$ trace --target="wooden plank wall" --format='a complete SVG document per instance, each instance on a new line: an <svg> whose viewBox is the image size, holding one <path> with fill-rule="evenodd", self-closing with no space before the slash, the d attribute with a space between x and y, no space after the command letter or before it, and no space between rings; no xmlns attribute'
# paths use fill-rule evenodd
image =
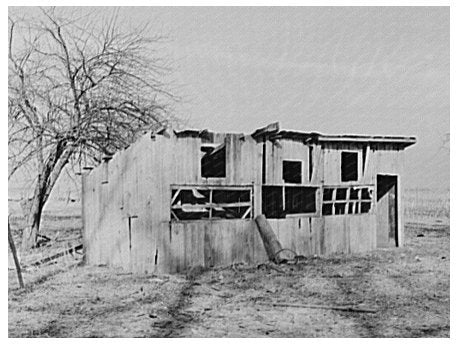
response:
<svg viewBox="0 0 458 344"><path fill-rule="evenodd" d="M322 254L327 255L337 253L355 253L371 251L376 248L376 228L375 223L376 219L375 214L368 213L370 214L346 215L339 215L323 217L324 221L323 232L324 230L324 242Z"/></svg>
<svg viewBox="0 0 458 344"><path fill-rule="evenodd" d="M362 164L362 158L363 146L359 144L340 144L333 143L329 144L323 144L321 152L322 156L323 178L323 183L328 185L345 184L345 183L341 181L341 155L342 151L353 151L359 153L358 158L358 181L354 183L361 183L364 178ZM367 160L366 165L367 167Z"/></svg>
<svg viewBox="0 0 458 344"><path fill-rule="evenodd" d="M249 221L216 221L206 227L205 236L201 237L196 224L178 224L170 222L170 214L171 184L217 184L222 185L259 184L261 176L262 147L257 146L252 138L234 134L215 136L215 139L226 143L227 155L227 179L202 178L200 172L200 160L203 154L200 150L201 138L178 138L173 135L169 138L159 135L153 138L148 133L127 149L116 154L108 163L108 183L102 183L105 166L100 166L84 177L84 207L86 248L89 264L108 264L122 267L130 271L143 272L147 271L168 272L180 269L189 262L201 260L191 248L197 245L199 238L209 240L213 252L226 252L229 247L226 240L235 243L230 253L212 254L215 264L228 261L231 257L246 260L253 259L252 247L247 254L237 242L237 238L245 238L241 242L254 244L256 231ZM260 187L253 191L259 194L255 199L260 199ZM181 233L175 229L180 226L185 226Z"/></svg>
<svg viewBox="0 0 458 344"><path fill-rule="evenodd" d="M283 219L268 219L283 248L288 248L300 255L308 256L315 255L327 255L337 253L353 253L369 251L375 249L375 214L359 214L361 215L346 216L342 215L321 217L298 217Z"/></svg>
<svg viewBox="0 0 458 344"><path fill-rule="evenodd" d="M255 223L248 220L225 220L194 222L170 222L171 184L254 185L254 216L261 213L262 153L262 144L257 144L251 137L238 134L214 135L214 139L226 143L227 155L227 178L202 178L200 172L201 138L178 138L172 134L170 138L159 135L153 138L148 133L127 149L116 154L108 163L108 183L103 183L105 166L100 166L84 177L83 206L85 233L85 248L89 264L108 264L139 272L180 272L191 264L216 265L226 265L236 261L259 262L267 259ZM375 226L374 213L351 216L304 217L269 220L284 247L292 249L301 255L324 254L339 252L359 252L374 248ZM299 142L284 139L279 147L267 142L268 162L267 183L282 184L282 159L299 159L303 161L303 184L340 184L340 151L333 147L314 146L312 155L314 166L310 183L308 172L309 147ZM360 177L362 183L375 183L375 173L402 174L402 151L378 151L372 149L367 154L365 174ZM350 146L343 149L354 149Z"/></svg>
<svg viewBox="0 0 458 344"><path fill-rule="evenodd" d="M278 140L276 144L275 144L270 141L266 141L266 184L283 184L282 167L282 160L298 160L302 161L302 180L301 184L310 184L309 179L309 147L301 142L290 140ZM262 146L261 142L258 146Z"/></svg>
<svg viewBox="0 0 458 344"><path fill-rule="evenodd" d="M170 272L181 272L193 266L199 265L207 267L229 265L233 263L242 262L249 264L256 262L254 252L256 244L263 244L255 236L259 236L254 221L248 220L219 220L215 221L193 221L173 222L171 225L171 251Z"/></svg>
<svg viewBox="0 0 458 344"><path fill-rule="evenodd" d="M148 198L147 189L143 187L149 160L146 153L143 159L141 157L148 148L149 136L145 136L127 149L116 154L108 163L108 182L104 182L104 172L105 166L99 166L89 174L83 177L85 186L83 192L84 204L85 246L88 262L92 264L108 264L125 268L130 270L135 266L140 272L144 267L143 262L151 261L151 257L143 252L149 252L152 242L151 233L148 229L151 219L150 212L151 198Z"/></svg>
<svg viewBox="0 0 458 344"><path fill-rule="evenodd" d="M268 221L277 236L282 248L287 248L293 250L299 255L309 256L317 254L318 255L322 254L323 240L323 234L322 230L323 224L323 219L316 217L291 217L293 218L279 219L269 219Z"/></svg>

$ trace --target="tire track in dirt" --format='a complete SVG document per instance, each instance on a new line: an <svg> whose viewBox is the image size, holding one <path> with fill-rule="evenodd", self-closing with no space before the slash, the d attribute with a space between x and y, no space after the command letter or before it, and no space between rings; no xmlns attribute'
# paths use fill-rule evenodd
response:
<svg viewBox="0 0 458 344"><path fill-rule="evenodd" d="M363 305L369 308L374 308L376 302L368 294L368 290L372 290L375 286L372 275L374 263L369 261L361 262L356 266L351 267L352 274L343 276L339 274L332 276L335 284L340 290L338 303L343 301L347 304L358 305ZM372 338L382 336L381 330L383 329L383 325L378 320L377 314L381 310L377 307L377 313L343 312L332 311L340 318L352 319L355 324L354 331L361 337L367 337ZM336 302L336 300L329 301Z"/></svg>
<svg viewBox="0 0 458 344"><path fill-rule="evenodd" d="M182 336L184 331L192 324L199 321L198 316L195 312L186 311L186 307L190 305L194 292L194 287L199 284L198 280L204 271L202 268L196 268L189 271L186 277L187 280L181 290L176 300L172 304L167 307L167 314L164 320L160 320L153 323L153 328L160 328L156 335L158 337L168 338L173 337L178 337Z"/></svg>
<svg viewBox="0 0 458 344"><path fill-rule="evenodd" d="M394 256L385 251L384 267L377 267L377 263L370 261L360 261L357 266L349 266L351 273L335 279L335 284L340 288L342 295L348 303L356 304L361 303L371 308L377 308L377 313L371 314L349 313L343 316L352 317L358 325L360 336L365 337L419 337L443 335L449 328L441 317L439 304L437 298L431 300L431 289L427 282L427 276L424 272L425 267L412 265L416 263L400 263L400 252L396 252ZM420 268L418 275L422 280L416 281L416 270Z"/></svg>

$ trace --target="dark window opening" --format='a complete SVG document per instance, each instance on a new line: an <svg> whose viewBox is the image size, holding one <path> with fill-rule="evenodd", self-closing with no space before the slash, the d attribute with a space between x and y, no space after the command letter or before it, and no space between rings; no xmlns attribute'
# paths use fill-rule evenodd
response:
<svg viewBox="0 0 458 344"><path fill-rule="evenodd" d="M336 215L345 214L345 207L346 203L335 203L334 205L335 209L333 210L335 210L334 214Z"/></svg>
<svg viewBox="0 0 458 344"><path fill-rule="evenodd" d="M336 200L344 200L346 199L347 189L345 188L338 188L336 191Z"/></svg>
<svg viewBox="0 0 458 344"><path fill-rule="evenodd" d="M342 152L341 155L341 179L343 182L350 181L357 181L358 179L358 153L354 152Z"/></svg>
<svg viewBox="0 0 458 344"><path fill-rule="evenodd" d="M394 187L396 187L397 183L397 179L396 176L389 176L377 175L377 201L378 201L388 192Z"/></svg>
<svg viewBox="0 0 458 344"><path fill-rule="evenodd" d="M300 161L285 161L287 160L283 161L283 179L285 183L295 183L300 184L302 181L302 162Z"/></svg>
<svg viewBox="0 0 458 344"><path fill-rule="evenodd" d="M262 186L262 213L268 218L281 218L285 216L283 209L283 191L281 186Z"/></svg>
<svg viewBox="0 0 458 344"><path fill-rule="evenodd" d="M322 209L322 214L325 215L332 215L332 204L323 204Z"/></svg>
<svg viewBox="0 0 458 344"><path fill-rule="evenodd" d="M371 198L371 196L368 188L364 188L362 189L361 190L362 194L361 199L368 200L372 199Z"/></svg>
<svg viewBox="0 0 458 344"><path fill-rule="evenodd" d="M204 178L226 178L226 148L224 144L214 149L205 153L201 160L201 176Z"/></svg>
<svg viewBox="0 0 458 344"><path fill-rule="evenodd" d="M243 191L237 190L225 190L215 189L214 191L213 189L212 202L215 203L229 203L246 202L250 202L250 199L251 195L250 190Z"/></svg>
<svg viewBox="0 0 458 344"><path fill-rule="evenodd" d="M287 214L312 213L316 213L316 201L315 203L316 195L316 188L304 187L285 187L285 210Z"/></svg>
<svg viewBox="0 0 458 344"><path fill-rule="evenodd" d="M350 199L353 200L358 200L359 198L359 189L351 188L350 191Z"/></svg>
<svg viewBox="0 0 458 344"><path fill-rule="evenodd" d="M324 201L328 201L332 200L333 194L333 189L325 188L324 191L323 195L323 199Z"/></svg>
<svg viewBox="0 0 458 344"><path fill-rule="evenodd" d="M362 202L361 205L361 213L368 213L371 207L371 203L369 202Z"/></svg>
<svg viewBox="0 0 458 344"><path fill-rule="evenodd" d="M313 187L302 187L290 186L286 187L280 186L263 186L262 191L262 213L268 218L283 218L290 214L299 214L316 213L316 194L317 188Z"/></svg>
<svg viewBox="0 0 458 344"><path fill-rule="evenodd" d="M354 203L350 202L349 204L348 202L348 214L353 214L353 209Z"/></svg>

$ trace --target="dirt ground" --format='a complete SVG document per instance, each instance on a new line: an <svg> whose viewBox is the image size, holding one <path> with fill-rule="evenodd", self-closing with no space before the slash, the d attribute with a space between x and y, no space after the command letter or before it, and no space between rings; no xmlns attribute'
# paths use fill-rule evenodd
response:
<svg viewBox="0 0 458 344"><path fill-rule="evenodd" d="M25 269L24 276L27 287L24 291L18 289L14 270L9 269L9 315L8 319L9 337L449 337L450 292L449 285L449 221L418 221L406 225L406 247L382 249L367 254L347 256L341 255L325 258L311 258L294 265L282 265L278 271L265 266L252 266L238 265L222 269L201 270L195 268L186 275L137 275L102 266L92 267L84 266L79 255L63 257L57 264ZM301 307L276 307L274 303L286 303L298 305L350 306L376 310L372 313Z"/></svg>

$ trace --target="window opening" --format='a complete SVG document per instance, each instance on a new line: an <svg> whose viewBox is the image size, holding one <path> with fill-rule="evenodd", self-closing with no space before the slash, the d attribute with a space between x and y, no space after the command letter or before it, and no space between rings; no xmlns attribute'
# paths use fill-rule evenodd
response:
<svg viewBox="0 0 458 344"><path fill-rule="evenodd" d="M285 186L262 186L262 213L268 218L283 218L290 214L305 214L316 213L316 195L317 187Z"/></svg>
<svg viewBox="0 0 458 344"><path fill-rule="evenodd" d="M279 218L283 217L283 190L281 186L262 186L262 211L264 215L268 218Z"/></svg>
<svg viewBox="0 0 458 344"><path fill-rule="evenodd" d="M338 188L336 191L336 200L344 200L346 199L347 189L345 188Z"/></svg>
<svg viewBox="0 0 458 344"><path fill-rule="evenodd" d="M334 189L330 188L325 188L327 189L324 189L323 195L323 199L324 201L328 201L329 199L329 201L333 199L333 193Z"/></svg>
<svg viewBox="0 0 458 344"><path fill-rule="evenodd" d="M322 215L332 215L332 204L330 203L328 204L323 204L322 209Z"/></svg>
<svg viewBox="0 0 458 344"><path fill-rule="evenodd" d="M337 203L334 203L335 212L334 213L335 215L344 214L345 214L345 209L346 203L342 203L341 202Z"/></svg>
<svg viewBox="0 0 458 344"><path fill-rule="evenodd" d="M356 152L342 152L341 155L341 179L343 182L352 181L357 181L358 179L358 153Z"/></svg>
<svg viewBox="0 0 458 344"><path fill-rule="evenodd" d="M292 161L284 160L283 163L283 179L285 183L292 183L301 184L302 182L302 161Z"/></svg>
<svg viewBox="0 0 458 344"><path fill-rule="evenodd" d="M172 190L171 207L171 220L189 220L212 219L243 219L252 217L252 195L250 187L200 187L178 186Z"/></svg>
<svg viewBox="0 0 458 344"><path fill-rule="evenodd" d="M204 178L226 178L226 148L225 144L221 144L221 145L215 148L207 147L203 147L205 153L201 159L201 176Z"/></svg>
<svg viewBox="0 0 458 344"><path fill-rule="evenodd" d="M358 200L359 198L359 189L351 188L350 189L350 199L353 200Z"/></svg>
<svg viewBox="0 0 458 344"><path fill-rule="evenodd" d="M286 214L314 213L316 212L316 188L306 187L285 187L285 210Z"/></svg>
<svg viewBox="0 0 458 344"><path fill-rule="evenodd" d="M371 207L371 203L369 202L362 202L361 205L361 213L368 213Z"/></svg>
<svg viewBox="0 0 458 344"><path fill-rule="evenodd" d="M373 191L373 186L364 186L341 188L343 187L327 187L325 186L323 190L323 194L322 215L337 215L352 214L369 213L372 205ZM335 194L335 198L331 196Z"/></svg>
<svg viewBox="0 0 458 344"><path fill-rule="evenodd" d="M367 188L362 188L361 190L362 196L361 194L361 199L369 200L371 199L370 190Z"/></svg>

